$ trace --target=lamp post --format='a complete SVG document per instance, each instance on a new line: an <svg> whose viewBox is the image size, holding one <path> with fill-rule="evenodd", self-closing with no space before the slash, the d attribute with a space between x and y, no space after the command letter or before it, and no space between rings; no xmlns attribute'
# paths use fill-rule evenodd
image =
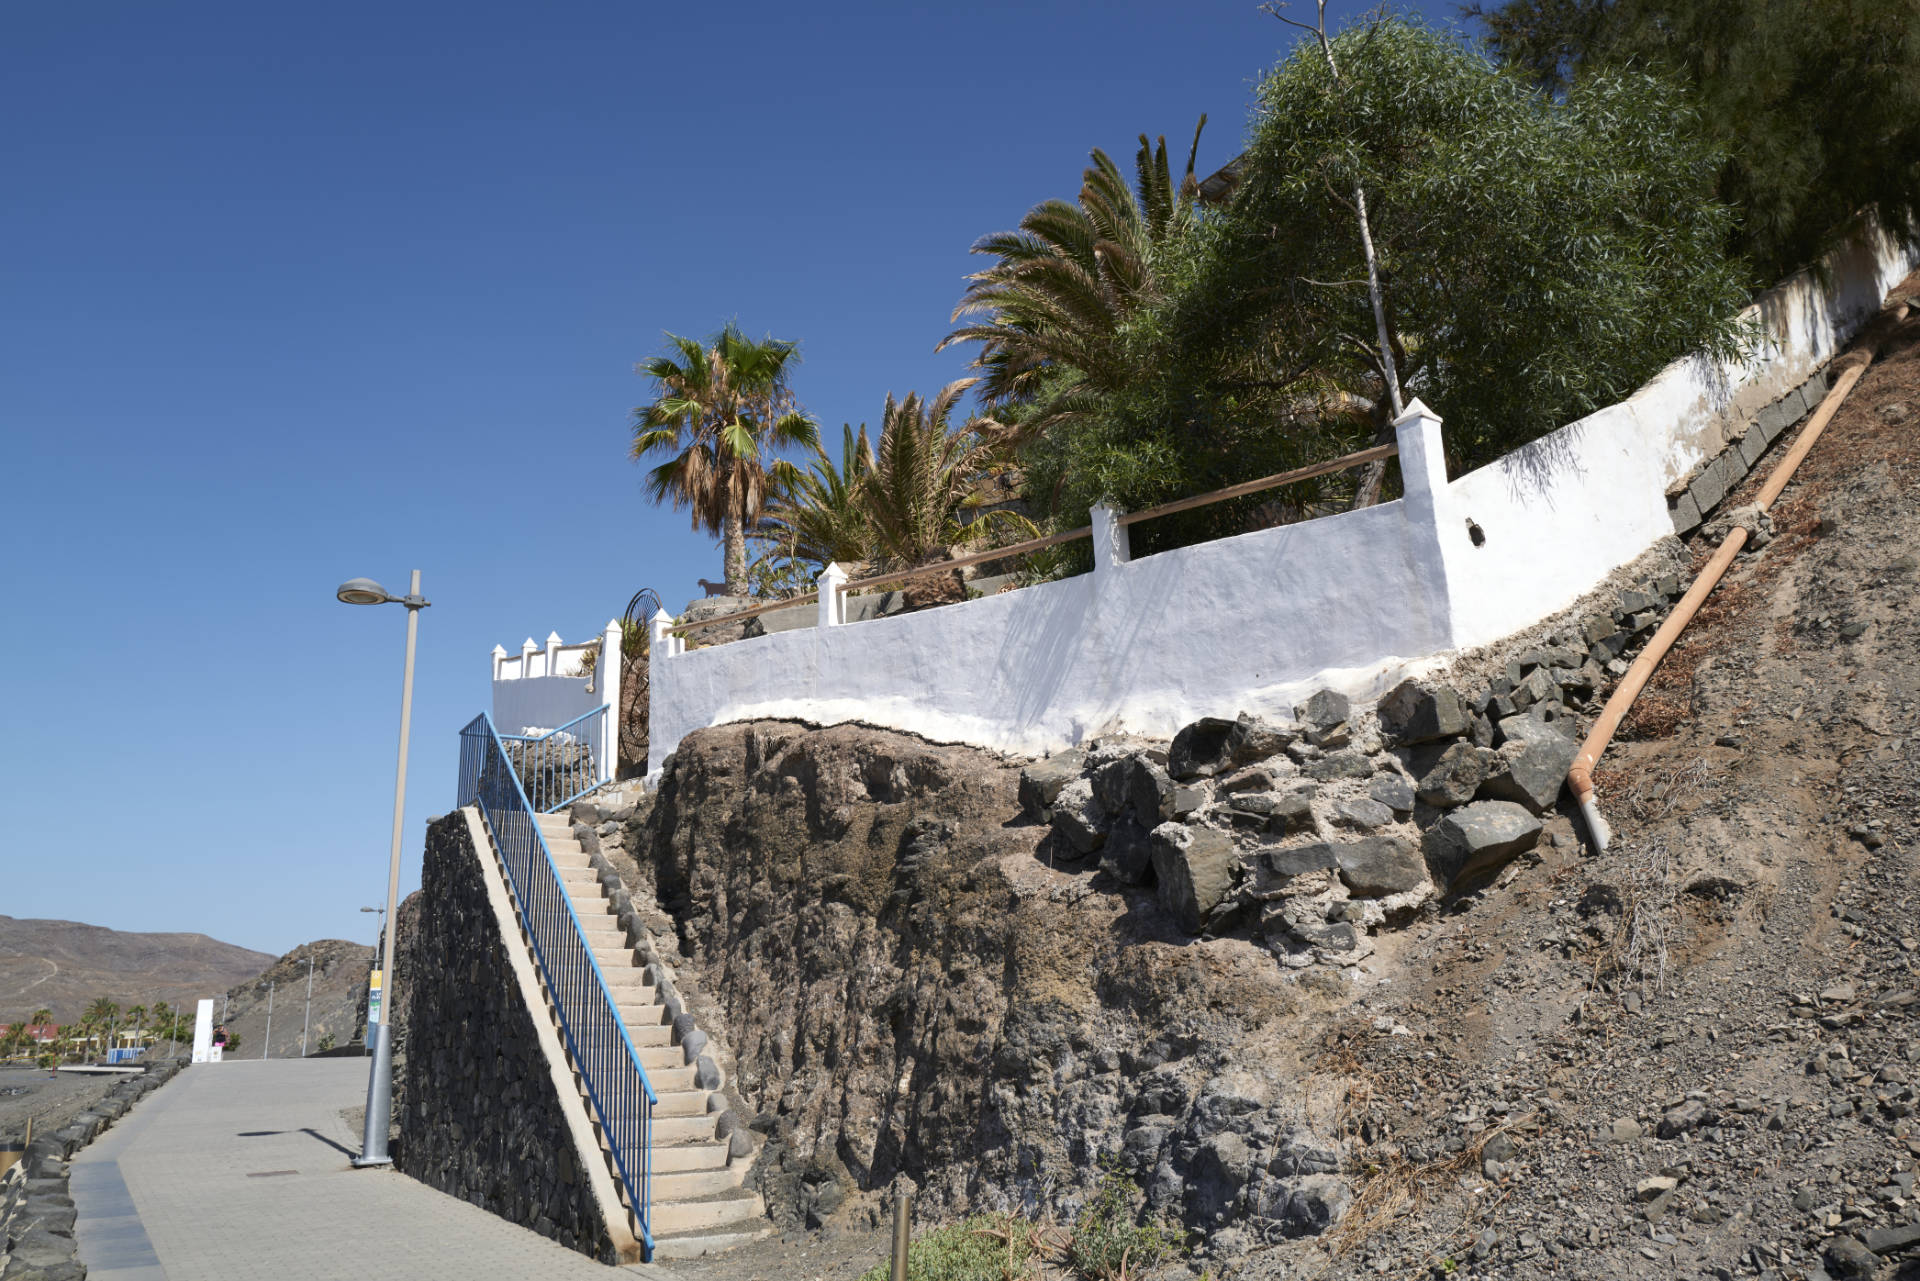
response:
<svg viewBox="0 0 1920 1281"><path fill-rule="evenodd" d="M357 578L342 584L335 595L344 603L359 605L399 603L407 608L408 618L396 782L384 933L381 1003L379 1022L368 1021L372 1056L361 1154L352 1161L356 1167L389 1165L388 1132L391 1107L392 1048L389 1027L393 1002L392 981L395 945L402 834L418 612L429 604L420 594L420 571L413 570L408 595L397 598L371 579Z"/></svg>

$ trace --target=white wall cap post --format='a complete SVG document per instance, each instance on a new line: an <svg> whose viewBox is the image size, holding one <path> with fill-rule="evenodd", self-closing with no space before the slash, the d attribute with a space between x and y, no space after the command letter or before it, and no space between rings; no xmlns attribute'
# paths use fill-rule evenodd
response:
<svg viewBox="0 0 1920 1281"><path fill-rule="evenodd" d="M674 625L675 618L662 608L649 619L650 633L650 662L679 653L680 639L672 635L669 629Z"/></svg>
<svg viewBox="0 0 1920 1281"><path fill-rule="evenodd" d="M1090 513L1095 570L1101 572L1130 562L1130 542L1127 528L1117 521L1120 513L1103 502L1092 507Z"/></svg>
<svg viewBox="0 0 1920 1281"><path fill-rule="evenodd" d="M1394 422L1403 487L1402 509L1420 582L1426 587L1429 616L1449 643L1454 632L1451 576L1448 569L1446 540L1451 531L1449 491L1440 418L1417 397Z"/></svg>
<svg viewBox="0 0 1920 1281"><path fill-rule="evenodd" d="M554 676L558 674L558 651L564 642L557 632L550 632L545 645L545 675Z"/></svg>
<svg viewBox="0 0 1920 1281"><path fill-rule="evenodd" d="M501 666L507 657L507 653L502 646L496 644L492 651L492 678L497 682L501 677Z"/></svg>
<svg viewBox="0 0 1920 1281"><path fill-rule="evenodd" d="M848 578L846 571L836 562L830 562L816 578L818 597L818 626L825 627L842 625L845 621L845 608L844 585Z"/></svg>

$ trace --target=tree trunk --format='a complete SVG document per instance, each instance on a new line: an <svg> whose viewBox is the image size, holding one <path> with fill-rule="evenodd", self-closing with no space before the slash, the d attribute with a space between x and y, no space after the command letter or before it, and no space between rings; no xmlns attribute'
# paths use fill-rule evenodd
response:
<svg viewBox="0 0 1920 1281"><path fill-rule="evenodd" d="M730 514L724 519L722 534L724 554L723 572L726 594L734 596L748 595L746 543L743 520L736 514Z"/></svg>

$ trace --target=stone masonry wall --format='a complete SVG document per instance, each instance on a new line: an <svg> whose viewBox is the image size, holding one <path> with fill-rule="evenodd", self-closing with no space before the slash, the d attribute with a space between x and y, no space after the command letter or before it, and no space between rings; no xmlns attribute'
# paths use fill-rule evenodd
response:
<svg viewBox="0 0 1920 1281"><path fill-rule="evenodd" d="M405 1174L606 1263L618 1261L587 1178L577 1165L573 1144L533 1022L548 1015L528 1008L515 981L481 874L480 858L492 856L475 849L464 815L457 811L430 824L426 843L419 926L411 941L411 981L403 991L408 1010L409 1042L396 1164Z"/></svg>

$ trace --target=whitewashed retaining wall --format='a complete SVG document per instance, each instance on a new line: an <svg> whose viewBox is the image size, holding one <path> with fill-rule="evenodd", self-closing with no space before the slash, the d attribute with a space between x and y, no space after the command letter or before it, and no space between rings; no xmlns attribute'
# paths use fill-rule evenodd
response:
<svg viewBox="0 0 1920 1281"><path fill-rule="evenodd" d="M618 740L617 712L620 669L621 626L612 620L603 634L590 642L567 646L556 633L551 633L544 648L527 638L517 656L496 645L492 655L492 718L497 731L508 736L555 729L603 705L613 709L607 717L606 742L596 745L605 760ZM586 667L585 654L597 654L591 676Z"/></svg>
<svg viewBox="0 0 1920 1281"><path fill-rule="evenodd" d="M1916 251L1872 227L1827 260L1825 278L1804 272L1765 294L1751 310L1769 336L1749 367L1723 367L1694 357L1676 363L1631 397L1449 484L1440 455L1440 421L1416 401L1398 425L1404 500L1128 561L1124 528L1096 508L1094 573L914 614L844 625L836 566L823 576L819 626L689 651L665 633L666 614L653 619L649 772L656 772L684 734L709 725L764 716L823 723L859 721L1016 753L1045 753L1118 729L1166 737L1198 715L1287 714L1301 695L1325 684L1365 699L1445 651L1492 641L1555 613L1673 531L1665 491L1720 448L1749 416L1807 378L1836 353L1917 261ZM1485 535L1476 547L1468 521Z"/></svg>

